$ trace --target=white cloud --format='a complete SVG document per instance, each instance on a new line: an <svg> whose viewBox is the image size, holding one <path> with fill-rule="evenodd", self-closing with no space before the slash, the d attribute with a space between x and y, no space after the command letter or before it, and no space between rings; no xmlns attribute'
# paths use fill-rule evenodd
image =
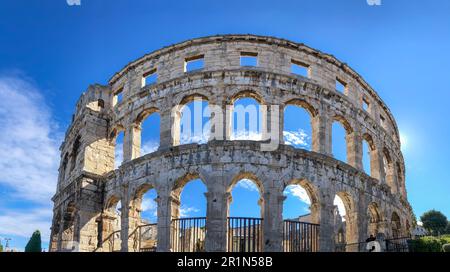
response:
<svg viewBox="0 0 450 272"><path fill-rule="evenodd" d="M305 148L309 147L308 142L309 137L305 131L301 129L297 130L299 131L283 131L283 133L285 144L300 148Z"/></svg>
<svg viewBox="0 0 450 272"><path fill-rule="evenodd" d="M234 130L231 136L231 140L247 140L260 141L262 138L262 134L257 132L258 131L239 130L235 131Z"/></svg>
<svg viewBox="0 0 450 272"><path fill-rule="evenodd" d="M259 192L259 190L256 184L252 181L248 179L241 179L236 185L236 187L238 187L242 188L246 190Z"/></svg>
<svg viewBox="0 0 450 272"><path fill-rule="evenodd" d="M0 76L0 155L0 184L13 189L15 197L22 200L29 200L41 203L49 203L51 196L55 193L57 179L60 153L59 152L60 138L57 132L57 128L51 117L51 113L38 89L28 81L17 77L8 77Z"/></svg>
<svg viewBox="0 0 450 272"><path fill-rule="evenodd" d="M304 203L308 205L311 205L311 201L305 189L299 185L289 185L286 189L284 193L286 195L291 195L297 198Z"/></svg>
<svg viewBox="0 0 450 272"><path fill-rule="evenodd" d="M60 156L59 151L62 136L52 118L50 110L40 92L31 81L21 75L0 75L0 185L7 189L10 193L1 199L5 204L0 211L0 235L5 236L17 236L29 238L35 230L40 230L43 242L48 242L52 215L52 205L51 198L56 190L56 186ZM30 206L32 208L18 208L18 207ZM14 207L13 209L4 207Z"/></svg>
<svg viewBox="0 0 450 272"><path fill-rule="evenodd" d="M210 135L209 133L205 131L204 133L200 132L198 133L194 132L192 133L188 131L189 132L182 132L180 136L180 144L189 144L194 143L203 144L207 143Z"/></svg>
<svg viewBox="0 0 450 272"><path fill-rule="evenodd" d="M141 155L143 155L151 153L157 151L159 147L159 143L153 142L154 141L150 141L142 144L141 149Z"/></svg>
<svg viewBox="0 0 450 272"><path fill-rule="evenodd" d="M145 198L145 196L144 195L141 206L143 212L149 213L151 216L156 217L157 217L157 204L155 200L149 198Z"/></svg>
<svg viewBox="0 0 450 272"><path fill-rule="evenodd" d="M39 230L41 233L41 238L43 242L48 242L50 235L50 224L52 216L52 209L29 209L31 210L11 211L1 211L0 220L0 233L4 236L14 235L22 237L29 238L35 230Z"/></svg>
<svg viewBox="0 0 450 272"><path fill-rule="evenodd" d="M196 213L200 211L200 210L194 207L182 206L180 208L180 216L181 218L186 217L188 217L192 215L192 213Z"/></svg>

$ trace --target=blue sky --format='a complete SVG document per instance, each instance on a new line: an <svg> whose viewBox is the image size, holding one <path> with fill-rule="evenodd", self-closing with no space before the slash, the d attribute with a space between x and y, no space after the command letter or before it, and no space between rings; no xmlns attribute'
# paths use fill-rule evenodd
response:
<svg viewBox="0 0 450 272"><path fill-rule="evenodd" d="M446 0L421 1L407 0L382 0L382 6L368 6L366 0L329 1L325 0L265 1L171 1L81 0L81 6L68 6L65 0L0 0L0 128L2 132L0 142L0 237L13 237L11 245L22 249L36 227L42 231L44 240L48 240L51 212L50 198L54 192L59 160L58 148L63 134L69 123L78 97L92 83L105 84L110 77L130 61L158 48L200 36L233 33L249 33L281 37L303 43L335 56L352 67L366 79L385 101L397 120L402 136L406 168L408 197L417 216L432 208L441 210L450 218L450 175L448 171L450 148L449 102L450 98L450 26L450 2ZM201 192L201 186L191 186L192 194ZM299 205L291 205L299 209L286 216L296 215L302 211ZM239 191L234 194L233 206L238 202ZM235 188L244 191L246 184ZM243 191L241 199L249 199ZM194 201L190 206L202 205ZM249 194L257 193L250 188Z"/></svg>

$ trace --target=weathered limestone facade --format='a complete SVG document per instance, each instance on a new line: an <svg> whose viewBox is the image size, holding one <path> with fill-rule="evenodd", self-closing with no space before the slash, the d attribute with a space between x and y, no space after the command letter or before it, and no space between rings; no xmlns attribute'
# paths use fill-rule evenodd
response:
<svg viewBox="0 0 450 272"><path fill-rule="evenodd" d="M50 251L109 251L101 244L114 230L112 205L121 200L120 237L131 237L139 224L140 203L144 192L152 188L156 189L158 206L157 251L171 251L170 236L171 219L178 217L180 187L193 178L200 178L206 185L207 211L205 247L207 251L227 251L227 219L231 188L240 178L251 178L257 182L262 197L263 251L282 251L282 227L283 191L289 184L300 184L306 189L312 201L311 209L314 222L320 224L319 243L321 251L335 251L333 196L340 195L346 206L346 243L364 241L370 233L382 233L387 237L410 235L412 214L405 190L405 168L400 146L398 127L390 111L374 90L352 69L332 56L300 44L278 38L249 35L225 35L194 39L158 50L131 63L114 75L107 86L92 85L79 99L74 117L61 148L61 164L57 192L54 198L54 214L51 236ZM200 96L212 104L225 108L240 97L251 97L265 105L279 105L279 118L282 125L284 106L293 104L305 108L311 115L313 146L311 152L283 145L274 151L261 151L261 143L254 141L231 141L229 132L230 118L223 119L225 134L224 140L212 140L205 144L178 145L176 121L170 113L173 107L187 103L193 96ZM159 150L140 157L141 121L154 112L159 113L161 120ZM335 120L342 123L347 131L347 164L332 158L332 124ZM115 138L120 131L124 132L124 161L118 169L114 169ZM371 144L371 175L366 175L362 168L362 139ZM258 57L258 67L244 67L239 64L242 52L250 52ZM204 58L204 66L200 71L184 72L185 61L198 57ZM308 69L308 78L291 74L291 63L300 63ZM157 83L146 86L142 84L143 75L157 71ZM132 238L121 240L121 251L136 251ZM337 79L345 85L344 94L335 89ZM122 92L123 99L117 103L117 92ZM363 102L369 107L363 110Z"/></svg>

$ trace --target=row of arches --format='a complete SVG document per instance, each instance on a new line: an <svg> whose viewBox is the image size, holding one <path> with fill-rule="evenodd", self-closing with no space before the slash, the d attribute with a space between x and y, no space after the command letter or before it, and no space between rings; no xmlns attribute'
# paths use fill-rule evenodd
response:
<svg viewBox="0 0 450 272"><path fill-rule="evenodd" d="M332 116L329 122L330 129L321 128L321 116L317 108L302 99L290 99L281 110L281 139L284 144L311 151L330 153L335 158L362 170L371 177L384 181L391 189L392 193L404 192L402 167L399 161L394 163L390 151L376 143L374 138L369 132L357 133L347 119L340 115ZM173 122L170 128L174 145L195 143L202 144L209 141L212 131L216 130L211 121L215 116L214 109L212 111L206 96L198 94L193 94L182 99L174 111ZM128 137L130 142L125 144L131 145L131 160L157 150L161 144L162 127L161 120L160 111L156 108L150 108L142 111L137 117L129 130L119 125L114 128L111 134L111 139L115 140L115 163L116 169L123 161L125 134L129 133ZM230 100L231 108L230 124L228 130L229 140L253 140L258 141L262 139L262 132L267 123L267 113L263 111L261 106L265 105L264 99L255 92L246 91L237 94ZM325 140L319 139L324 131L327 135ZM321 145L330 145L330 147L321 147ZM168 137L165 133L163 137Z"/></svg>
<svg viewBox="0 0 450 272"><path fill-rule="evenodd" d="M384 215L379 205L373 202L368 205L367 212L367 232L364 237L360 237L358 230L362 222L358 220L358 205L350 194L339 190L334 196L332 206L332 215L333 229L329 238L334 239L336 245L358 242L358 239L363 239L383 233L392 237L399 237L409 232L402 224L398 214L394 212L390 216ZM121 214L121 207L120 196L112 194L106 202L105 209L110 216L102 222L110 227L104 227L103 237L109 238L112 233L119 232L123 226L120 222L121 218L132 218L129 223L130 233L140 226L154 225L154 232L157 232L157 225L163 223L158 221L158 215L162 216L163 204L160 199L164 196L158 195L157 191L153 185L146 183L135 190L130 200L131 208L128 215ZM171 199L169 205L172 222L180 219L199 218L205 219L200 227L203 232L197 246L204 249L208 204L208 200L206 196L208 192L206 185L199 175L189 174L177 180L169 193ZM228 196L226 202L226 218L250 218L263 220L267 213L265 213L265 194L263 185L256 176L250 173L241 173L234 178L227 189ZM313 184L303 179L298 179L285 184L282 203L282 220L292 221L320 225L323 214L320 194ZM136 251L149 247L156 251L158 244L158 237L157 233L137 249L136 244L127 250ZM103 239L110 244L102 247L106 251L120 250L119 242L113 243L108 239ZM171 251L181 251L171 240ZM170 235L176 233L177 229L172 228ZM387 221L391 223L391 227L386 226ZM192 247L187 251L196 251Z"/></svg>

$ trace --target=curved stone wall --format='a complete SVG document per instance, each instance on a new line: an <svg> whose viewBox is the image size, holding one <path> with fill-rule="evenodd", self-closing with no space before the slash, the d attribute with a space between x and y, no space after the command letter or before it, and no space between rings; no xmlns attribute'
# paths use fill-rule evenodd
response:
<svg viewBox="0 0 450 272"><path fill-rule="evenodd" d="M138 224L142 192L154 187L158 195L158 251L170 251L170 223L177 215L179 200L178 189L192 178L200 178L207 186L206 251L226 251L226 227L231 185L241 178L247 177L255 181L260 189L263 224L263 251L282 251L282 227L283 191L288 184L300 184L306 188L312 201L311 208L315 223L320 224L320 251L333 251L335 247L333 224L334 212L333 197L338 194L344 200L347 210L347 244L364 241L370 229L374 228L388 237L394 236L392 224L396 224L396 235L409 235L412 219L411 209L406 199L404 160L401 154L398 129L392 114L378 95L356 72L332 56L300 44L276 38L247 35L227 35L195 39L158 50L131 63L111 78L108 86L92 85L77 104L77 110L61 149L62 160L57 193L54 198L55 212L52 233L52 250L65 250L71 241L75 242L77 250L92 251L100 247L106 219L112 202L122 201L120 237L129 237ZM200 97L211 105L217 105L224 115L238 97L253 97L262 105L276 105L279 109L276 122L281 125L279 139L283 139L284 108L288 105L298 105L310 112L312 129L312 153L282 144L272 151L262 151L260 141L231 141L229 117L223 119L223 139L214 139L203 145L180 145L176 131L177 119L173 114L173 109L194 99ZM159 112L161 120L159 150L143 157L140 153L141 123L149 114ZM347 163L332 158L332 125L334 121L340 122L347 131ZM124 163L114 171L114 144L118 131L124 131ZM371 176L364 173L362 163L362 140L369 142L371 150ZM257 56L257 67L240 66L241 54ZM202 69L187 72L185 61L202 58L204 64ZM291 63L306 67L308 74L307 78L291 73ZM121 239L121 251L133 251L135 246L131 240ZM145 85L143 78L151 73L157 75L156 83ZM337 81L345 86L343 93L335 89ZM268 127L273 121L269 116L266 121Z"/></svg>

